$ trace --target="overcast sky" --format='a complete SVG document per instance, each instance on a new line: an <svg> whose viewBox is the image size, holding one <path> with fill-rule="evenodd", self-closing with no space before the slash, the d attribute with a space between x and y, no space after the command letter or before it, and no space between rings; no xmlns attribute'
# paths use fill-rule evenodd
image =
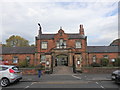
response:
<svg viewBox="0 0 120 90"><path fill-rule="evenodd" d="M69 2L62 0L62 2L48 2L50 0L47 0L47 2L43 2L38 1L30 2L29 1L25 2L21 0L21 2L19 2L16 0L13 2L8 2L10 0L5 0L6 2L2 2L1 6L1 10L0 15L2 15L1 20L2 18L1 26L2 26L1 30L2 34L2 42L5 43L5 40L11 36L12 35L18 35L30 41L30 44L34 44L35 42L35 36L39 35L38 34L38 27L37 23L39 22L41 24L43 33L57 33L61 25L66 34L67 33L78 33L79 31L79 25L82 24L83 24L85 32L86 37L87 35L88 45L96 46L107 45L108 45L114 40L118 38L118 0L114 0L111 2L75 2L74 0L70 0Z"/></svg>

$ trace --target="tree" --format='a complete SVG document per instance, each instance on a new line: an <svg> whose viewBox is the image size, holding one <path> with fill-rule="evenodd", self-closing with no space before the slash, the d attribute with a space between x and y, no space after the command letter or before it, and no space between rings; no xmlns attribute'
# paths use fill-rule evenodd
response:
<svg viewBox="0 0 120 90"><path fill-rule="evenodd" d="M35 44L31 44L31 46L35 46Z"/></svg>
<svg viewBox="0 0 120 90"><path fill-rule="evenodd" d="M1 44L2 47L3 45L3 47L7 45L5 44Z"/></svg>
<svg viewBox="0 0 120 90"><path fill-rule="evenodd" d="M21 37L16 35L17 36L13 35L9 37L6 41L6 46L10 47L23 46L29 46L29 41Z"/></svg>

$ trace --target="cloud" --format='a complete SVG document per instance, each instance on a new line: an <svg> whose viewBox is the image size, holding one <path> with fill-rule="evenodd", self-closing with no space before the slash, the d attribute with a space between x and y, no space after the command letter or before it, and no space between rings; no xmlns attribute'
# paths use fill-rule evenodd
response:
<svg viewBox="0 0 120 90"><path fill-rule="evenodd" d="M40 22L42 26L43 33L57 33L58 29L59 31L60 26L62 26L66 33L75 33L79 32L79 25L82 24L84 25L86 35L88 36L88 45L107 45L113 40L117 38L118 28L118 22L117 24L118 18L118 11L117 13L118 3L116 2L70 2L4 2L2 6L2 25L3 29L2 33L3 37L3 42L5 42L5 39L9 38L7 37L13 34L20 35L25 38L29 40L31 44L32 43L36 41L34 39L38 32L38 28L37 23Z"/></svg>
<svg viewBox="0 0 120 90"><path fill-rule="evenodd" d="M96 0L60 0L62 1L56 0L51 0L53 1L49 0L33 0L35 1L31 0L4 0L4 2L96 2ZM113 2L118 1L120 0L97 0L97 2Z"/></svg>

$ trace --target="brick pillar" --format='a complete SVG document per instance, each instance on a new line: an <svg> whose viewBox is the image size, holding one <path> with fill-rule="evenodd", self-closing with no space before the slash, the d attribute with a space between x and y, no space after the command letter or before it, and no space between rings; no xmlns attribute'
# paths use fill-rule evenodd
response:
<svg viewBox="0 0 120 90"><path fill-rule="evenodd" d="M73 54L71 52L68 57L68 66L73 66Z"/></svg>

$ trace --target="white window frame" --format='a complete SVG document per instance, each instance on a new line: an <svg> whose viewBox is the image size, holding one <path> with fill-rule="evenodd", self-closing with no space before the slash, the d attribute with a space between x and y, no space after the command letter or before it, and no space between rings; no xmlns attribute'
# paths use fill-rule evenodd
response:
<svg viewBox="0 0 120 90"><path fill-rule="evenodd" d="M104 58L107 59L110 57L107 55L103 55Z"/></svg>
<svg viewBox="0 0 120 90"><path fill-rule="evenodd" d="M60 48L60 45L58 41L56 44L57 49L58 48Z"/></svg>
<svg viewBox="0 0 120 90"><path fill-rule="evenodd" d="M0 61L4 60L3 59L3 56L0 56Z"/></svg>
<svg viewBox="0 0 120 90"><path fill-rule="evenodd" d="M81 41L76 41L75 43L75 47L78 48L82 48L82 46ZM78 45L78 43L79 43L79 44Z"/></svg>
<svg viewBox="0 0 120 90"><path fill-rule="evenodd" d="M64 41L64 48L66 48L66 41Z"/></svg>
<svg viewBox="0 0 120 90"><path fill-rule="evenodd" d="M61 39L57 42L56 43L56 47L59 48L66 48L66 41L65 41L62 39ZM63 44L64 44L64 47L60 46Z"/></svg>
<svg viewBox="0 0 120 90"><path fill-rule="evenodd" d="M64 42L63 39L61 39L59 40L59 44L60 46L58 47L62 48L62 46L61 46L63 43Z"/></svg>
<svg viewBox="0 0 120 90"><path fill-rule="evenodd" d="M18 63L18 58L19 57L15 56L13 58L13 63Z"/></svg>
<svg viewBox="0 0 120 90"><path fill-rule="evenodd" d="M41 61L39 62L45 62L46 60L46 56L45 55L41 55Z"/></svg>
<svg viewBox="0 0 120 90"><path fill-rule="evenodd" d="M47 49L48 47L48 42L44 41L42 41L41 45L41 49Z"/></svg>
<svg viewBox="0 0 120 90"><path fill-rule="evenodd" d="M30 62L30 56L26 56L27 63L29 64Z"/></svg>
<svg viewBox="0 0 120 90"><path fill-rule="evenodd" d="M96 62L96 55L93 55L92 59L93 57L93 62Z"/></svg>

